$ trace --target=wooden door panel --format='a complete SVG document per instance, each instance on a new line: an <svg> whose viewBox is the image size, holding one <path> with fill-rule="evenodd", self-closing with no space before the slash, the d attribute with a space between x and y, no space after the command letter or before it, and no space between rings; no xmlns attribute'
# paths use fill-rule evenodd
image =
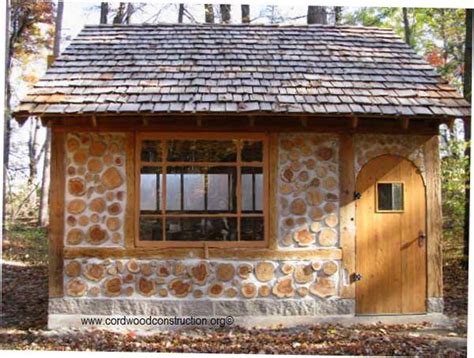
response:
<svg viewBox="0 0 474 358"><path fill-rule="evenodd" d="M356 312L360 314L378 314L417 313L425 311L426 282L426 242L420 247L418 241L419 233L425 231L425 191L422 179L416 168L408 161L396 156L383 156L373 160L363 167L357 179L356 190L361 193L361 198L356 201L356 271L362 275L362 280L356 283ZM378 212L376 200L376 182L396 182L403 183L404 191L404 210L400 212Z"/></svg>

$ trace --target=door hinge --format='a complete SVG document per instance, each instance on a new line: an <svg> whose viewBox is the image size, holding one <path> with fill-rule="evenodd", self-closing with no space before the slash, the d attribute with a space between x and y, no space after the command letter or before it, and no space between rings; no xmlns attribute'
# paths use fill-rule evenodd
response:
<svg viewBox="0 0 474 358"><path fill-rule="evenodd" d="M362 279L362 275L358 273L355 272L351 274L350 278L350 282L352 283L360 281Z"/></svg>
<svg viewBox="0 0 474 358"><path fill-rule="evenodd" d="M359 192L354 192L353 196L354 198L354 200L359 200L361 197L361 193Z"/></svg>

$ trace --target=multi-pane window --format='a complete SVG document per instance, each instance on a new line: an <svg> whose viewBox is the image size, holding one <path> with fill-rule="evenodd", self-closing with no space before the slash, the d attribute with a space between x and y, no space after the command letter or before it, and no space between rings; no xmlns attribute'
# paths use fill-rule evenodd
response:
<svg viewBox="0 0 474 358"><path fill-rule="evenodd" d="M211 246L263 246L265 239L267 183L266 165L267 140L265 136L258 134L234 135L236 134L174 134L140 134L137 141L139 180L139 244L163 246L179 246L202 247L206 241Z"/></svg>

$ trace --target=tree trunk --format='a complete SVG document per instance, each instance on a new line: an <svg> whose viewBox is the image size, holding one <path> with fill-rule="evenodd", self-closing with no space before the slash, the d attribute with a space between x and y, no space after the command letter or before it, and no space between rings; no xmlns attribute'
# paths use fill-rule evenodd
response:
<svg viewBox="0 0 474 358"><path fill-rule="evenodd" d="M204 5L205 9L205 22L208 23L214 23L215 20L214 15L213 5L211 4L206 4Z"/></svg>
<svg viewBox="0 0 474 358"><path fill-rule="evenodd" d="M179 4L178 19L178 23L183 23L184 11L184 4Z"/></svg>
<svg viewBox="0 0 474 358"><path fill-rule="evenodd" d="M6 50L5 73L5 96L4 131L3 164L3 192L2 196L3 200L2 207L2 222L5 223L6 214L7 192L7 171L9 164L10 136L11 130L10 124L11 102L11 86L10 82L11 68L11 60L13 53L13 49L11 45L11 39L12 35L9 33L10 25L10 18L11 14L10 3L8 0L6 3L6 25L5 34Z"/></svg>
<svg viewBox="0 0 474 358"><path fill-rule="evenodd" d="M113 24L122 24L124 19L125 13L125 4L124 2L120 2L115 16L113 19Z"/></svg>
<svg viewBox="0 0 474 358"><path fill-rule="evenodd" d="M241 13L242 13L241 17L242 23L250 23L250 10L249 5L241 5Z"/></svg>
<svg viewBox="0 0 474 358"><path fill-rule="evenodd" d="M124 23L126 24L130 24L132 14L134 13L134 7L133 3L128 3L127 6L126 15L125 13Z"/></svg>
<svg viewBox="0 0 474 358"><path fill-rule="evenodd" d="M336 6L335 8L334 6L335 20L335 24L338 25L341 23L342 17L342 7L338 6Z"/></svg>
<svg viewBox="0 0 474 358"><path fill-rule="evenodd" d="M327 12L325 7L319 6L308 6L307 19L307 24L327 24Z"/></svg>
<svg viewBox="0 0 474 358"><path fill-rule="evenodd" d="M231 5L225 4L221 4L220 7L221 19L221 23L230 23L231 17L230 13L231 7Z"/></svg>
<svg viewBox="0 0 474 358"><path fill-rule="evenodd" d="M101 2L100 13L100 24L107 24L108 14L109 10L109 6L108 2Z"/></svg>
<svg viewBox="0 0 474 358"><path fill-rule="evenodd" d="M402 8L403 19L404 27L405 42L410 46L411 46L411 31L408 16L408 9L404 7L405 8Z"/></svg>
<svg viewBox="0 0 474 358"><path fill-rule="evenodd" d="M473 9L466 9L466 35L465 42L464 65L463 90L465 99L471 103L472 99L472 50L473 30L472 26L473 18ZM468 268L469 246L469 220L470 210L469 206L470 202L470 173L469 171L465 185L465 204L464 227L464 254L463 265L466 269ZM470 154L471 126L468 118L464 123L465 139L467 143L465 154L467 158L467 170L470 171Z"/></svg>

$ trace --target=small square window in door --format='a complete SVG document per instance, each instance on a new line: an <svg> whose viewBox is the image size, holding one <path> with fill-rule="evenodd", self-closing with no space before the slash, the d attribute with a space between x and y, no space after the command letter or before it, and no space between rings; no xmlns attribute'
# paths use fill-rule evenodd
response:
<svg viewBox="0 0 474 358"><path fill-rule="evenodd" d="M400 182L377 182L377 193L376 197L377 203L377 212L402 212L404 209L404 184Z"/></svg>

